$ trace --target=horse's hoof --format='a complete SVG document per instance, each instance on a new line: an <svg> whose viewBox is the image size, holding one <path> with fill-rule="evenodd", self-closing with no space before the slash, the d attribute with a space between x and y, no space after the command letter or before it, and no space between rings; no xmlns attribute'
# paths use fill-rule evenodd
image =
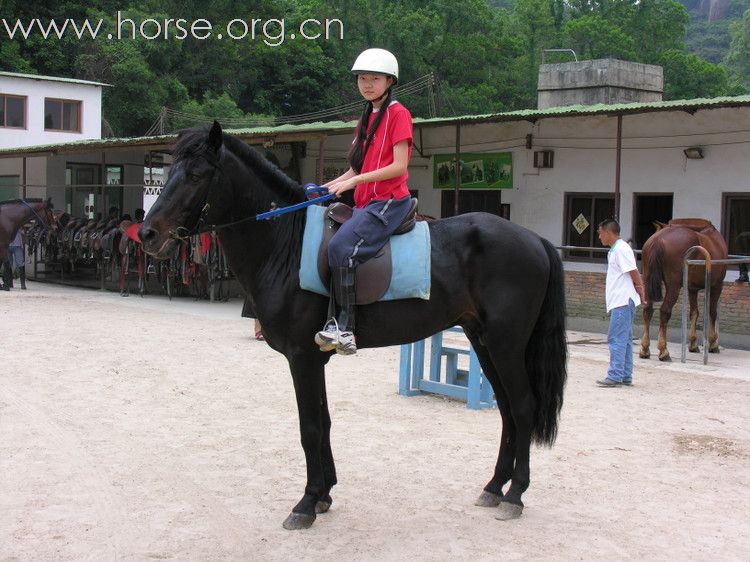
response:
<svg viewBox="0 0 750 562"><path fill-rule="evenodd" d="M659 360L663 362L672 362L672 359L670 355L668 354L667 354L663 356L659 355Z"/></svg>
<svg viewBox="0 0 750 562"><path fill-rule="evenodd" d="M504 521L520 518L522 514L523 510L523 505L519 505L506 502L501 502L498 508L498 512L495 516L496 519Z"/></svg>
<svg viewBox="0 0 750 562"><path fill-rule="evenodd" d="M484 507L496 507L501 504L502 499L502 495L498 495L484 490L482 492L474 504L475 506Z"/></svg>
<svg viewBox="0 0 750 562"><path fill-rule="evenodd" d="M649 359L651 356L650 352L643 352L643 351L639 353L639 357L645 359Z"/></svg>
<svg viewBox="0 0 750 562"><path fill-rule="evenodd" d="M316 518L315 514L310 515L292 512L290 514L283 523L284 530L297 530L306 529L311 527Z"/></svg>
<svg viewBox="0 0 750 562"><path fill-rule="evenodd" d="M711 348L709 349L709 353L713 353L718 354L720 353L720 349L717 345L717 347Z"/></svg>
<svg viewBox="0 0 750 562"><path fill-rule="evenodd" d="M700 348L697 346L693 348L689 348L689 352L694 353L700 353Z"/></svg>
<svg viewBox="0 0 750 562"><path fill-rule="evenodd" d="M328 501L320 500L316 503L315 510L317 514L320 514L325 513L329 511L331 505L331 501Z"/></svg>

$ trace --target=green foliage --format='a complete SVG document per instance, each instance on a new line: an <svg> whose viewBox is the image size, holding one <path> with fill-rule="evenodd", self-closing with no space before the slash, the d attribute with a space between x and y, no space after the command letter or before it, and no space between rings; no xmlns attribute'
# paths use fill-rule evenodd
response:
<svg viewBox="0 0 750 562"><path fill-rule="evenodd" d="M602 58L607 56L628 60L636 60L636 47L634 39L626 34L622 29L606 20L601 16L595 15L586 15L569 21L564 25L564 30L579 58L590 59Z"/></svg>
<svg viewBox="0 0 750 562"><path fill-rule="evenodd" d="M728 91L728 73L724 67L707 62L692 54L686 54L677 50L671 50L663 52L659 62L664 68L665 89L664 99L677 99L705 98L726 95Z"/></svg>
<svg viewBox="0 0 750 562"><path fill-rule="evenodd" d="M731 78L731 83L734 90L742 90L746 91L750 90L750 8L744 12L742 19L732 23L730 27L731 39L731 44L726 59L726 64L730 72Z"/></svg>

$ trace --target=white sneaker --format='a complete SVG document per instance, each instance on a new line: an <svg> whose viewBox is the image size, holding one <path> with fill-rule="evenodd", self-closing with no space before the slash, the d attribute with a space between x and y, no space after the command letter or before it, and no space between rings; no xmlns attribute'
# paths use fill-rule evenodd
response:
<svg viewBox="0 0 750 562"><path fill-rule="evenodd" d="M339 335L340 333L335 318L331 318L321 331L317 332L314 338L315 343L319 346L321 351L326 352L334 350L337 346L339 342Z"/></svg>

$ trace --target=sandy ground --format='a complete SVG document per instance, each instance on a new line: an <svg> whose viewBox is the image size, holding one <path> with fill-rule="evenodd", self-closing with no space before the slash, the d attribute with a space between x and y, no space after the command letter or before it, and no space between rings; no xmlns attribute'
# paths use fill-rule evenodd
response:
<svg viewBox="0 0 750 562"><path fill-rule="evenodd" d="M305 471L291 382L283 357L250 338L251 322L239 317L241 302L219 304L132 297L30 283L30 290L0 294L0 560L308 560L639 559L747 560L750 555L750 353L726 350L704 367L695 355L687 365L636 360L636 387L600 390L592 382L606 371L607 350L602 335L570 333L569 381L557 445L532 451L532 479L521 520L498 522L492 510L472 506L490 474L497 452L500 421L496 410L470 411L462 403L433 396L398 397L398 348L361 351L356 358L333 358L328 379L339 484L333 491L334 506L307 531L287 532L280 525L303 491Z"/></svg>

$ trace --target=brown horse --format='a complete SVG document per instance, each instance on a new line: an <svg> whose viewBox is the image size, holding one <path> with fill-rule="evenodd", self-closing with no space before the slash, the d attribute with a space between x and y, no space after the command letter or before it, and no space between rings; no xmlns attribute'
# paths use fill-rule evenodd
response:
<svg viewBox="0 0 750 562"><path fill-rule="evenodd" d="M46 200L38 199L17 199L0 202L0 265L5 264L4 280L5 288L10 284L8 260L8 249L19 228L33 219L39 225L47 231L53 223L51 198Z"/></svg>
<svg viewBox="0 0 750 562"><path fill-rule="evenodd" d="M667 224L657 223L657 230L645 243L642 250L644 280L648 301L643 310L644 330L641 345L640 358L650 358L650 345L649 326L653 313L653 302L661 301L658 345L660 361L671 361L666 345L667 325L673 308L678 298L682 282L684 257L689 248L700 245L707 250L712 259L726 259L728 255L727 245L722 236L707 219L673 219ZM698 317L697 298L698 291L705 288L705 266L690 266L687 286L690 314L689 351L698 352L696 330ZM726 270L726 265L712 266L710 280L710 305L709 352L719 353L718 336L716 329L717 306L721 294ZM666 290L662 298L662 283ZM695 255L694 259L701 259L702 255Z"/></svg>

